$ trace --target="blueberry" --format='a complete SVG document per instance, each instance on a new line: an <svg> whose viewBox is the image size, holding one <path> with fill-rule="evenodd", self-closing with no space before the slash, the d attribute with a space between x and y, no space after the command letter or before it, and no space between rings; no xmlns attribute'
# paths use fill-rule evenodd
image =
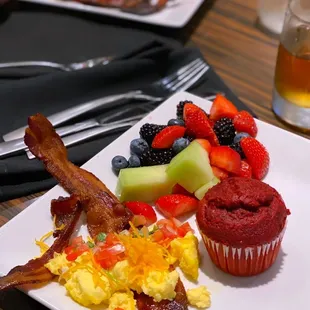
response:
<svg viewBox="0 0 310 310"><path fill-rule="evenodd" d="M114 157L111 162L113 168L115 172L119 172L119 170L123 169L128 167L128 162L126 158L122 156L118 155Z"/></svg>
<svg viewBox="0 0 310 310"><path fill-rule="evenodd" d="M234 138L233 142L235 143L239 143L243 138L251 136L247 133L245 132L241 132L237 134L236 135Z"/></svg>
<svg viewBox="0 0 310 310"><path fill-rule="evenodd" d="M172 147L174 152L177 153L181 152L184 149L190 144L190 141L188 139L184 138L180 138L175 140Z"/></svg>
<svg viewBox="0 0 310 310"><path fill-rule="evenodd" d="M131 153L136 155L139 156L143 153L147 151L149 147L147 142L143 139L139 138L132 140L130 144L130 149Z"/></svg>
<svg viewBox="0 0 310 310"><path fill-rule="evenodd" d="M181 126L185 126L185 124L183 120L181 119L170 119L168 122L168 126L172 126L176 125Z"/></svg>
<svg viewBox="0 0 310 310"><path fill-rule="evenodd" d="M141 162L138 156L136 155L131 155L128 160L129 164L129 167L139 167L141 166Z"/></svg>

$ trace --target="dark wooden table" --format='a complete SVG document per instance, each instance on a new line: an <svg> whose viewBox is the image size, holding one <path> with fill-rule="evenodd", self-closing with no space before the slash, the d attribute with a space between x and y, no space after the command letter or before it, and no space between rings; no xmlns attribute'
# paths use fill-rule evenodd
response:
<svg viewBox="0 0 310 310"><path fill-rule="evenodd" d="M244 102L254 110L260 119L277 126L293 131L294 130L286 126L276 119L271 110L271 98L273 83L273 78L278 44L278 40L260 30L257 24L256 0L216 0L211 9L207 11L197 27L196 25L190 38L201 50L210 63L225 82L240 98ZM16 199L6 202L0 204L0 226L7 222L7 221L29 205L35 198L43 194L42 192L33 195Z"/></svg>

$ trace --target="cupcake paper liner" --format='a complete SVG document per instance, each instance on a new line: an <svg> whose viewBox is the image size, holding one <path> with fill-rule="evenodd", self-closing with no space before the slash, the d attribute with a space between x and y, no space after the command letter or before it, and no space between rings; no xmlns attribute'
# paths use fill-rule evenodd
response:
<svg viewBox="0 0 310 310"><path fill-rule="evenodd" d="M224 272L237 276L252 276L263 272L271 266L275 261L279 252L286 227L281 232L272 242L263 244L258 246L238 248L219 243L211 239L202 233L201 234L205 245L210 257L214 264Z"/></svg>

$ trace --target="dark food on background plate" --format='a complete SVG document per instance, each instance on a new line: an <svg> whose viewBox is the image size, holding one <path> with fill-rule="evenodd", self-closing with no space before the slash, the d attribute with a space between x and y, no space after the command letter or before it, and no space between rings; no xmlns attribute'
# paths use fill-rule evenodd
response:
<svg viewBox="0 0 310 310"><path fill-rule="evenodd" d="M75 1L83 3L88 4L106 7L116 8L125 9L123 10L129 9L131 10L136 8L139 9L145 9L152 8L154 12L163 9L168 1L169 0L155 0L157 1L149 0L75 0Z"/></svg>

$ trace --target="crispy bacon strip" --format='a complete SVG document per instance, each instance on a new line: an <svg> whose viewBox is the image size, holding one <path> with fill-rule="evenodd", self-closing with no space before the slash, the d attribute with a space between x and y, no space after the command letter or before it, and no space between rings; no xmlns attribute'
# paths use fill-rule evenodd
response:
<svg viewBox="0 0 310 310"><path fill-rule="evenodd" d="M176 295L175 299L171 301L167 300L164 300L158 303L154 302L153 298L150 297L142 293L143 294L137 294L136 293L135 298L137 302L137 306L138 310L187 310L188 308L188 300L187 298L185 289L183 284L180 279L179 279L175 289L176 293Z"/></svg>
<svg viewBox="0 0 310 310"><path fill-rule="evenodd" d="M46 169L62 186L69 193L78 197L87 215L87 222L90 235L94 238L101 232L119 232L126 228L131 217L132 213L120 203L116 197L107 188L100 180L91 173L79 167L68 161L66 149L61 139L54 129L50 122L41 114L37 114L28 118L28 126L24 139L25 143L36 157L42 161Z"/></svg>
<svg viewBox="0 0 310 310"><path fill-rule="evenodd" d="M63 253L64 248L68 246L69 240L74 230L79 218L81 214L82 209L79 203L74 198L70 198L66 200L69 204L72 203L71 199L74 199L75 203L75 206L71 213L61 220L65 226L59 233L53 244L41 257L31 260L26 264L21 266L17 266L10 271L6 276L0 278L0 291L13 287L21 285L28 284L42 283L51 281L54 275L50 273L48 269L44 267L47 262L54 257L54 253Z"/></svg>
<svg viewBox="0 0 310 310"><path fill-rule="evenodd" d="M73 196L67 197L60 197L57 199L53 199L51 202L51 215L56 218L55 223L56 227L61 227L62 225L66 225L70 219L76 208L76 206L79 202L79 200L77 196L71 195ZM61 231L56 229L53 234L54 238L58 237Z"/></svg>

